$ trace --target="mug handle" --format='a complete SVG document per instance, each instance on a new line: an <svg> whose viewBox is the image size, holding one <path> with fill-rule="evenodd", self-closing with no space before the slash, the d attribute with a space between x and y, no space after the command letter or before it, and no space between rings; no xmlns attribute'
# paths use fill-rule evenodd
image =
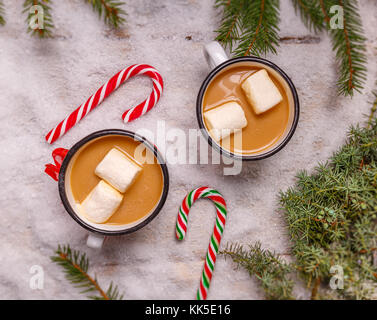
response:
<svg viewBox="0 0 377 320"><path fill-rule="evenodd" d="M96 249L100 249L102 248L105 237L103 236L91 233L89 234L88 235L87 242L87 246L90 248Z"/></svg>
<svg viewBox="0 0 377 320"><path fill-rule="evenodd" d="M204 46L204 55L210 68L212 69L229 59L226 53L220 43L216 41L212 41Z"/></svg>

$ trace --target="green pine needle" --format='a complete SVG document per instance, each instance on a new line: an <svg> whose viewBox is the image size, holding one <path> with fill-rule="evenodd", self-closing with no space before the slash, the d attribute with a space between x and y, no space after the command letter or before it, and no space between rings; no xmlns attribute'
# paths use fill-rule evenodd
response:
<svg viewBox="0 0 377 320"><path fill-rule="evenodd" d="M377 95L369 120L369 125L365 128L357 126L351 128L348 137L347 143L334 154L327 163L319 165L311 175L304 171L298 174L298 180L296 186L281 194L281 200L282 210L286 217L293 246L293 252L302 271L301 275L310 283L315 279L319 279L323 284L327 285L331 276L329 272L331 265L339 265L343 267L344 273L344 290L337 290L340 295L350 299L371 298L371 292L367 293L365 289L365 283L373 290L377 291L377 269L373 256L377 246L377 119L373 116L377 102Z"/></svg>
<svg viewBox="0 0 377 320"><path fill-rule="evenodd" d="M33 36L37 36L40 38L48 38L52 36L52 30L54 26L51 14L50 0L25 0L23 6L24 8L23 13L27 13L26 24L27 22L28 27L27 31ZM30 13L31 8L37 5L43 7L43 27L34 29L30 28L30 22L36 14L35 12Z"/></svg>
<svg viewBox="0 0 377 320"><path fill-rule="evenodd" d="M4 5L2 0L0 0L0 25L5 25L5 20L4 16L5 14Z"/></svg>
<svg viewBox="0 0 377 320"><path fill-rule="evenodd" d="M70 245L60 246L59 244L57 251L55 253L56 255L51 257L51 260L61 266L64 270L67 279L76 287L82 289L81 293L92 293L96 292L98 294L90 294L88 298L96 300L123 300L123 295L119 291L118 287L111 282L107 290L105 291L101 288L96 277L92 277L88 274L89 264L89 259L87 258L85 253L82 253L76 250L71 250Z"/></svg>
<svg viewBox="0 0 377 320"><path fill-rule="evenodd" d="M310 30L317 32L327 29L332 41L338 67L338 91L340 95L352 96L355 91L360 92L363 88L366 78L366 66L367 62L366 55L365 38L359 13L357 0L292 0L295 10L300 15L303 22ZM220 26L216 32L216 40L222 43L225 47L229 47L231 53L236 56L249 55L261 56L270 53L276 54L279 43L279 0L216 0L215 6L224 9ZM344 11L344 29L331 29L332 14L330 8L336 5L342 7Z"/></svg>
<svg viewBox="0 0 377 320"><path fill-rule="evenodd" d="M294 272L306 282L306 286L312 289L312 298L342 299L377 299L377 119L376 115L377 103L377 92L374 92L374 99L366 128L355 126L350 129L347 142L325 163L317 166L312 174L302 171L297 176L297 182L295 186L280 194L281 211L285 216L291 241L295 264L287 264L281 261L278 255L267 250L262 250L260 242L246 249L239 245L230 245L221 253L232 258L237 265L244 268L259 280L267 298L274 299L292 299L293 282L289 279L289 275ZM332 276L329 271L333 265L343 267L344 279L344 289L330 290L329 283Z"/></svg>
<svg viewBox="0 0 377 320"><path fill-rule="evenodd" d="M93 6L93 10L97 12L100 18L103 16L105 23L116 28L125 23L126 21L125 17L126 13L122 8L125 2L114 0L84 0Z"/></svg>
<svg viewBox="0 0 377 320"><path fill-rule="evenodd" d="M338 5L344 8L344 29L332 29L328 22L328 28L331 39L332 39L333 49L336 53L336 58L338 65L339 73L338 86L340 94L352 96L354 91L361 92L366 79L366 66L367 60L365 52L366 52L365 40L360 14L359 16L358 4L356 0L327 0L323 2L328 13L332 5Z"/></svg>
<svg viewBox="0 0 377 320"><path fill-rule="evenodd" d="M229 47L232 52L234 42L239 39L242 26L242 19L245 0L233 0L231 6L228 0L216 0L216 7L223 7L223 11L222 26L216 31L217 35L216 40L224 44L225 47Z"/></svg>
<svg viewBox="0 0 377 320"><path fill-rule="evenodd" d="M229 47L232 53L236 56L243 56L254 55L258 56L265 55L269 52L276 54L276 49L279 45L279 40L278 33L279 29L278 25L279 21L279 0L256 0L252 1L244 0L216 0L216 7L222 7L224 11L221 26L216 31L217 35L216 40L220 41L225 47Z"/></svg>
<svg viewBox="0 0 377 320"><path fill-rule="evenodd" d="M352 96L355 91L360 92L363 88L366 78L366 70L367 59L365 54L366 50L364 33L358 7L358 2L355 0L292 0L295 8L299 13L304 23L308 28L317 32L322 30L325 26L331 38L338 65L338 80L337 82L339 95ZM332 6L339 6L343 8L344 12L344 29L332 29L331 22L332 14L330 10Z"/></svg>
<svg viewBox="0 0 377 320"><path fill-rule="evenodd" d="M249 245L246 250L242 245L236 244L228 244L225 250L220 253L231 258L238 266L247 270L251 276L255 276L259 280L261 285L265 292L266 299L293 299L292 291L294 282L289 277L289 275L293 270L291 266L283 261L278 254L261 248L261 243L258 242L254 245Z"/></svg>
<svg viewBox="0 0 377 320"><path fill-rule="evenodd" d="M325 22L321 8L320 1L316 0L292 0L296 13L299 13L303 22L308 29L312 30L317 33L317 32L322 31L325 27Z"/></svg>

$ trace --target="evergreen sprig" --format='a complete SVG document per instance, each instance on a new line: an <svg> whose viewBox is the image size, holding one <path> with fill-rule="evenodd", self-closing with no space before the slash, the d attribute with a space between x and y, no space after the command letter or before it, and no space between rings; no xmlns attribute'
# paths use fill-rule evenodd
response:
<svg viewBox="0 0 377 320"><path fill-rule="evenodd" d="M259 243L245 251L240 245L228 246L223 253L231 257L237 265L243 267L260 280L268 298L287 299L292 295L292 284L289 279L289 274L294 271L301 278L305 280L307 287L312 289L312 298L343 299L377 299L377 118L375 114L377 107L377 92L374 92L374 99L366 127L356 126L350 128L347 141L326 163L319 164L311 175L304 170L297 175L297 182L295 186L280 194L281 210L286 219L292 247L292 252L296 260L294 264L281 263L277 254L261 249ZM331 266L340 266L343 270L343 289L329 290L330 278L334 275L330 273Z"/></svg>
<svg viewBox="0 0 377 320"><path fill-rule="evenodd" d="M86 256L86 254L76 250L71 250L70 245L59 246L55 254L56 255L51 257L51 260L61 266L64 270L67 279L76 287L82 289L81 293L89 293L96 292L98 295L89 295L88 298L96 300L119 300L123 299L123 295L119 293L119 288L111 282L107 290L105 291L101 288L96 277L92 277L88 274L89 264L89 260Z"/></svg>
<svg viewBox="0 0 377 320"><path fill-rule="evenodd" d="M250 245L245 249L241 244L228 244L224 250L219 253L229 257L239 266L247 270L251 276L255 276L259 280L261 285L264 290L267 299L293 299L292 291L294 282L289 277L289 275L292 271L292 267L281 259L279 255L273 252L261 248L261 243L257 242L256 244Z"/></svg>
<svg viewBox="0 0 377 320"><path fill-rule="evenodd" d="M346 298L370 298L370 291L377 291L377 268L372 259L377 246L377 120L374 116L369 122L370 126L363 128L356 126L351 128L347 143L331 157L330 161L317 167L314 174L310 175L304 171L299 173L297 185L285 192L281 193L281 201L282 209L286 217L293 246L293 252L302 271L301 275L306 279L309 285L316 281L327 285L331 276L329 272L331 265L340 265L344 271L344 290L340 291L341 295ZM364 290L367 283L370 288L369 293Z"/></svg>
<svg viewBox="0 0 377 320"><path fill-rule="evenodd" d="M52 33L52 29L54 28L51 12L50 1L48 0L25 0L23 6L24 8L23 13L27 13L27 17L26 20L28 27L27 31L33 35L38 37L43 38L51 37ZM30 28L30 23L35 16L36 12L30 12L33 6L40 6L43 10L43 27L38 27L35 29Z"/></svg>
<svg viewBox="0 0 377 320"><path fill-rule="evenodd" d="M53 1L49 0L24 0L23 8L23 14L27 13L26 21L28 26L27 32L32 34L31 35L43 38L51 37L54 26L51 11L50 3ZM126 13L122 7L125 3L123 1L111 0L85 0L85 2L90 3L95 11L99 14L100 18L103 16L105 23L116 28L125 23L125 19ZM38 5L43 9L43 20L44 22L43 27L39 27L35 29L30 28L30 23L35 17L36 12L30 12L32 7ZM5 7L2 0L0 0L0 25L4 25L6 21L4 17L5 13Z"/></svg>
<svg viewBox="0 0 377 320"><path fill-rule="evenodd" d="M317 1L319 0L292 0L296 13L299 13L302 20L308 29L312 30L316 32L322 31L325 27L324 18L320 2L324 0Z"/></svg>
<svg viewBox="0 0 377 320"><path fill-rule="evenodd" d="M223 13L222 24L220 28L216 30L217 34L216 40L222 42L225 47L229 47L231 52L233 48L233 43L240 38L240 34L242 27L242 17L244 13L243 8L245 1L243 0L235 0L231 1L227 0L216 0L215 7L223 7Z"/></svg>
<svg viewBox="0 0 377 320"><path fill-rule="evenodd" d="M278 25L279 21L279 0L256 0L252 1L244 0L216 0L216 6L223 8L224 12L221 26L216 31L217 35L216 40L222 42L225 46L230 48L231 52L236 56L249 55L254 55L259 56L271 52L276 54L276 49L279 45L279 40L278 33L279 29ZM234 50L234 44L237 44Z"/></svg>
<svg viewBox="0 0 377 320"><path fill-rule="evenodd" d="M4 5L2 0L0 0L0 25L5 25L5 20L4 16L5 14Z"/></svg>
<svg viewBox="0 0 377 320"><path fill-rule="evenodd" d="M366 65L367 61L365 53L366 49L364 33L359 13L357 0L292 0L295 10L300 15L303 22L310 30L316 32L327 30L332 40L333 50L336 55L339 73L337 82L339 94L352 96L355 91L360 92L363 88L366 78ZM221 24L218 30L216 39L231 51L235 56L252 55L260 56L270 52L276 54L279 43L278 31L279 17L279 0L216 0L215 6L223 8L223 14ZM343 9L343 28L333 28L331 8L337 6Z"/></svg>
<svg viewBox="0 0 377 320"><path fill-rule="evenodd" d="M354 0L292 0L296 10L300 12L301 17L304 23L311 29L317 32L326 28L331 38L339 69L338 86L340 94L353 96L354 91L360 92L366 80L366 65L367 61L365 53L366 50L364 33L358 7L358 2ZM335 6L337 6L343 9L343 28L334 27L331 23L331 8Z"/></svg>
<svg viewBox="0 0 377 320"><path fill-rule="evenodd" d="M338 86L340 94L353 96L354 90L360 92L366 79L366 65L367 61L365 53L366 49L365 44L365 39L360 16L358 10L357 0L328 0L324 2L328 13L332 5L340 5L344 10L343 29L332 28L329 22L327 23L331 39L332 39L333 49L336 53L336 58L338 65L339 73Z"/></svg>
<svg viewBox="0 0 377 320"><path fill-rule="evenodd" d="M97 12L100 18L103 16L105 23L109 25L114 27L118 27L126 22L126 18L125 20L126 12L122 8L125 2L114 0L85 0L86 2L92 4L93 10Z"/></svg>

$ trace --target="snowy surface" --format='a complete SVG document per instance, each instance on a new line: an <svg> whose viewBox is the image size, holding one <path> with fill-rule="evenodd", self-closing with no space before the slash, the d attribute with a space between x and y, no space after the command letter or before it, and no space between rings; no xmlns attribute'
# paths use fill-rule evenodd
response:
<svg viewBox="0 0 377 320"><path fill-rule="evenodd" d="M352 124L364 121L370 107L371 92L376 74L377 40L375 30L377 22L377 8L374 0L362 1L361 13L366 31L369 63L368 81L363 95L357 93L353 100L336 96L336 71L331 44L327 36L310 34L295 14L290 1L282 0L280 37L308 37L306 42L283 40L278 55L267 57L286 71L296 85L301 100L301 117L296 133L286 148L271 158L259 162L245 163L239 176L223 177L221 165L170 165L170 192L165 206L157 218L145 228L133 234L108 239L101 251L86 248L87 232L73 221L61 204L56 183L43 172L45 164L51 161L50 154L54 147L69 147L86 135L101 129L112 128L156 130L158 120L165 120L167 129L180 128L187 132L191 128L196 128L195 101L201 82L209 71L202 54L202 45L213 39L220 17L213 5L214 1L185 0L127 1L128 22L122 30L115 31L106 27L82 0L53 1L53 14L56 26L53 39L41 40L32 38L26 33L21 1L5 0L7 25L0 28L0 122L1 203L0 228L0 298L41 299L82 299L82 295L67 282L58 266L50 262L49 258L60 243L68 243L74 248L86 251L91 261L91 273L96 273L105 287L112 280L124 290L126 299L190 299L195 297L210 233L213 227L215 212L211 203L202 200L192 208L187 238L181 244L175 240L174 233L177 211L182 199L189 190L199 185L209 185L219 189L227 199L229 214L223 242L253 243L258 240L267 248L277 251L289 259L289 245L284 218L277 210L278 191L293 185L296 170L313 168L319 160L324 160L344 142L346 129ZM158 106L142 118L126 125L121 122L121 114L127 108L142 100L151 90L150 80L140 77L129 81L52 147L44 141L44 136L53 126L82 102L119 69L134 63L148 63L159 69L164 77L166 90ZM232 262L219 257L209 295L209 299L261 299L264 294L244 270L236 270ZM30 268L35 265L42 266L45 278L43 290L32 290L29 285L31 275ZM305 291L298 289L299 297L306 298Z"/></svg>

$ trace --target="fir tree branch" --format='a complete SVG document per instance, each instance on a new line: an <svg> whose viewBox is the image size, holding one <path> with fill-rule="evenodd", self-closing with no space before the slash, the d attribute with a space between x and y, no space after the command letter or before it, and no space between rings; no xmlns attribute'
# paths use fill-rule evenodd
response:
<svg viewBox="0 0 377 320"><path fill-rule="evenodd" d="M92 4L93 10L97 12L100 18L103 16L105 23L116 28L125 23L126 19L125 20L126 12L122 9L122 5L124 5L124 2L115 0L85 0L86 2Z"/></svg>
<svg viewBox="0 0 377 320"><path fill-rule="evenodd" d="M343 95L353 95L354 91L361 92L366 78L366 65L367 61L365 53L366 50L361 19L358 10L358 5L356 0L321 0L321 5L331 39L332 39L333 49L336 53L336 59L339 67L339 77L338 81L339 93ZM342 7L344 11L343 29L333 28L330 24L329 12L331 7L336 5Z"/></svg>
<svg viewBox="0 0 377 320"><path fill-rule="evenodd" d="M323 30L325 26L322 13L321 7L317 0L292 0L296 13L299 12L302 20L308 29L318 32ZM320 0L321 3L324 0Z"/></svg>
<svg viewBox="0 0 377 320"><path fill-rule="evenodd" d="M357 2L350 0L344 0L345 6L342 0L338 0L339 5L344 8L344 27L343 32L345 44L337 43L337 40L339 35L335 30L333 33L333 39L334 49L337 50L337 55L340 66L341 77L338 82L340 89L340 93L348 95L352 95L354 89L360 92L362 85L366 78L366 69L364 64L366 64L365 47L365 39L362 35L361 19L358 13Z"/></svg>
<svg viewBox="0 0 377 320"><path fill-rule="evenodd" d="M293 270L291 266L283 261L276 253L261 248L261 243L259 241L254 245L249 245L247 249L238 244L228 244L225 250L219 253L231 258L238 266L247 270L251 276L255 276L259 280L264 291L267 299L293 299L292 291L293 287L293 281L288 276Z"/></svg>
<svg viewBox="0 0 377 320"><path fill-rule="evenodd" d="M101 288L96 278L91 277L88 273L89 265L89 260L86 256L86 254L75 250L71 250L70 246L66 245L62 247L59 244L58 249L55 253L56 255L51 257L52 261L63 267L67 279L78 288L83 288L82 293L97 292L99 295L91 295L87 298L98 300L120 300L124 297L119 292L118 287L111 282L106 292Z"/></svg>
<svg viewBox="0 0 377 320"><path fill-rule="evenodd" d="M38 37L43 38L51 37L52 33L52 29L54 28L52 17L50 12L51 10L49 3L50 3L50 0L25 0L23 6L24 8L23 13L28 13L26 20L28 27L27 31L33 35ZM38 12L30 12L33 6L40 6L43 10L43 26L41 27L37 26L36 30L31 28L30 23L37 13ZM38 19L36 22L41 23Z"/></svg>
<svg viewBox="0 0 377 320"><path fill-rule="evenodd" d="M258 56L265 55L269 52L276 54L276 49L279 45L279 39L278 35L279 27L278 28L279 20L279 0L260 0L256 1L247 1L246 14L243 18L243 27L244 31L238 47L235 51L236 56L252 54Z"/></svg>
<svg viewBox="0 0 377 320"><path fill-rule="evenodd" d="M254 34L250 44L244 54L246 57L252 50L257 38L262 27L262 23L265 16L266 15L265 10L265 0L262 0L260 4L260 8L259 17L258 23L256 28L254 32L254 29L253 32Z"/></svg>
<svg viewBox="0 0 377 320"><path fill-rule="evenodd" d="M0 0L0 25L5 25L5 20L4 16L5 14L4 5L2 0Z"/></svg>
<svg viewBox="0 0 377 320"><path fill-rule="evenodd" d="M373 105L368 127L364 128L357 126L351 128L347 143L324 164L319 165L311 176L305 172L299 173L296 186L281 194L281 200L282 210L286 217L292 242L292 248L300 274L306 280L309 287L313 282L312 295L314 299L318 296L321 284L327 284L331 277L330 272L331 266L338 265L342 267L344 272L344 290L331 292L331 296L337 298L338 294L344 298L355 299L368 299L372 298L371 291L377 290L377 280L374 275L377 271L377 267L373 264L373 253L377 243L377 225L376 221L377 209L377 120L374 113L377 103L377 96ZM364 290L367 283L371 290Z"/></svg>
<svg viewBox="0 0 377 320"><path fill-rule="evenodd" d="M229 47L231 52L232 50L234 41L239 39L239 31L241 28L241 19L243 11L244 0L216 0L216 7L220 7L223 6L224 8L222 24L221 28L215 31L217 34L216 40L222 43L225 47ZM233 2L231 6L231 1Z"/></svg>
<svg viewBox="0 0 377 320"><path fill-rule="evenodd" d="M328 15L327 14L326 8L324 2L324 0L319 0L321 9L322 11L325 22L328 23L330 22L330 19Z"/></svg>
<svg viewBox="0 0 377 320"><path fill-rule="evenodd" d="M295 270L311 289L312 299L324 298L329 299L375 299L377 290L377 267L376 262L377 236L377 118L375 114L377 107L377 93L375 90L371 114L368 118L368 126L364 128L357 126L350 128L347 142L324 164L319 164L311 175L304 171L297 174L297 182L295 186L280 194L281 211L285 216L292 245L292 253L296 259L295 264L286 264L280 260L278 255L267 250L261 250L260 242L246 250L240 245L229 245L220 253L231 258L237 265L244 268L259 280L267 298L280 299L289 299L292 295L293 284L289 279L289 274ZM332 266L340 266L343 270L344 290L326 290L332 275L330 271Z"/></svg>
<svg viewBox="0 0 377 320"><path fill-rule="evenodd" d="M216 7L223 7L224 11L221 24L218 30L216 30L217 35L216 39L225 45L230 47L231 51L235 56L250 55L254 55L258 56L267 54L269 52L276 53L276 49L279 45L278 29L279 17L279 0L256 0L252 1L244 0L216 0Z"/></svg>

